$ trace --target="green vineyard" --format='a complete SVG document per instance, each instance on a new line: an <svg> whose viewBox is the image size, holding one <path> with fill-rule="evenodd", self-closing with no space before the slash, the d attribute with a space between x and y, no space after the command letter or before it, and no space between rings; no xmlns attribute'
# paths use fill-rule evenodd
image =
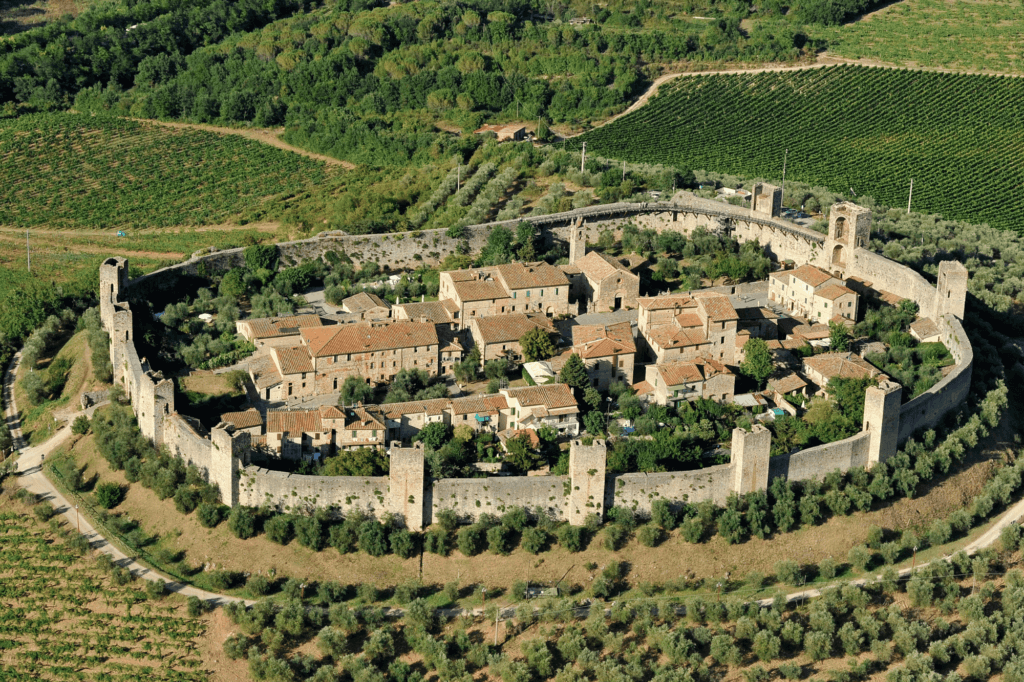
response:
<svg viewBox="0 0 1024 682"><path fill-rule="evenodd" d="M233 219L258 220L277 210L287 199L326 183L329 173L324 164L244 138L190 129L173 129L121 119L63 114L23 116L0 124L0 224L24 227L75 228L146 227L217 224Z"/></svg>
<svg viewBox="0 0 1024 682"><path fill-rule="evenodd" d="M1024 80L1017 78L949 74L848 66L795 71L677 78L638 111L582 136L594 154L633 161L670 164L683 169L701 169L780 181L785 152L788 148L787 178L826 187L854 198L865 194L889 206L905 206L912 177L914 209L1003 229L1024 230L1024 195L1017 189L1024 184Z"/></svg>

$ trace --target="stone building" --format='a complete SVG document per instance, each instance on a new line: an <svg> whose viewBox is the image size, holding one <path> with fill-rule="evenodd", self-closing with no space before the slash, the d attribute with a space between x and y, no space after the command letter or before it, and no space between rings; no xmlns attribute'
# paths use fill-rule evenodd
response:
<svg viewBox="0 0 1024 682"><path fill-rule="evenodd" d="M257 436L262 434L264 423L263 418L260 412L254 408L250 408L246 411L225 413L220 416L220 422L229 424L238 432L244 432Z"/></svg>
<svg viewBox="0 0 1024 682"><path fill-rule="evenodd" d="M474 396L452 399L448 408L450 424L455 427L468 425L476 431L496 433L508 428L510 414L506 397L500 393L490 395Z"/></svg>
<svg viewBox="0 0 1024 682"><path fill-rule="evenodd" d="M357 316L360 321L376 321L388 319L392 314L390 305L376 294L363 291L344 299L341 307L344 312Z"/></svg>
<svg viewBox="0 0 1024 682"><path fill-rule="evenodd" d="M351 450L363 447L380 448L387 442L386 435L387 429L385 419L376 405L364 407L358 405L350 407L321 407L325 427L330 428L333 442L337 450Z"/></svg>
<svg viewBox="0 0 1024 682"><path fill-rule="evenodd" d="M803 372L806 377L823 389L827 389L828 382L834 378L850 378L855 379L879 377L886 378L880 370L865 360L850 352L832 352L803 358Z"/></svg>
<svg viewBox="0 0 1024 682"><path fill-rule="evenodd" d="M299 344L299 334L301 329L324 326L324 320L316 315L303 314L299 315L270 318L253 318L236 321L236 330L238 334L255 345L258 350L266 347L281 346L291 346Z"/></svg>
<svg viewBox="0 0 1024 682"><path fill-rule="evenodd" d="M431 301L397 304L392 308L394 320L406 320L432 323L436 325L446 325L453 331L459 329L459 306L451 299Z"/></svg>
<svg viewBox="0 0 1024 682"><path fill-rule="evenodd" d="M452 314L459 322L459 329L469 328L473 319L513 313L542 314L549 318L569 314L569 280L563 271L544 262L530 263L514 263L496 266L444 272L440 274L439 301L453 301L458 310Z"/></svg>
<svg viewBox="0 0 1024 682"><path fill-rule="evenodd" d="M841 279L843 272L851 262L855 249L867 248L870 237L872 214L870 209L848 202L839 202L830 208L828 236L825 243L824 254L828 259L828 269Z"/></svg>
<svg viewBox="0 0 1024 682"><path fill-rule="evenodd" d="M550 384L541 386L502 389L501 394L505 396L509 412L507 428L514 429L522 429L526 428L538 430L546 425L557 430L559 436L575 437L579 432L579 407L571 388L565 384Z"/></svg>
<svg viewBox="0 0 1024 682"><path fill-rule="evenodd" d="M386 324L376 323L360 323L315 329L302 329L301 338L311 357L315 373L315 393L322 394L338 390L349 375L357 375L369 382L383 383L390 381L402 369L423 370L433 377L439 373L439 338L433 323L401 321Z"/></svg>
<svg viewBox="0 0 1024 682"><path fill-rule="evenodd" d="M812 265L802 265L794 270L771 273L769 277L769 299L778 303L790 314L815 322L826 322L836 317L857 321L859 295L847 286L845 280L834 276Z"/></svg>
<svg viewBox="0 0 1024 682"><path fill-rule="evenodd" d="M607 391L610 384L614 381L620 381L629 384L633 383L636 348L630 322L623 322L610 325L578 325L572 327L573 352L580 356L586 366L591 385L601 391Z"/></svg>
<svg viewBox="0 0 1024 682"><path fill-rule="evenodd" d="M330 428L325 428L319 408L308 410L268 410L266 428L266 446L271 454L284 459L300 459L317 452L323 455L329 454L329 449L332 442Z"/></svg>
<svg viewBox="0 0 1024 682"><path fill-rule="evenodd" d="M573 277L573 290L576 300L584 302L587 312L606 312L624 309L635 309L639 295L640 277L619 260L606 254L595 251L591 251L571 264L579 270L579 275Z"/></svg>
<svg viewBox="0 0 1024 682"><path fill-rule="evenodd" d="M776 217L780 215L782 207L782 189L776 186L765 183L756 183L753 187L751 195L751 213L760 216L770 218Z"/></svg>
<svg viewBox="0 0 1024 682"><path fill-rule="evenodd" d="M647 297L639 299L638 329L645 353L655 363L692 360L704 357L728 364L734 364L736 356L736 338L739 316L727 296L712 292L696 292L689 295Z"/></svg>
<svg viewBox="0 0 1024 682"><path fill-rule="evenodd" d="M686 402L701 398L723 403L730 402L735 394L735 375L723 364L711 359L696 359L691 361L679 361L647 366L645 382L651 386L653 402L663 405L673 405L679 402Z"/></svg>
<svg viewBox="0 0 1024 682"><path fill-rule="evenodd" d="M384 416L388 442L397 440L405 442L409 442L427 425L435 422L446 423L450 421L448 411L451 401L446 398L385 404L379 406L380 412Z"/></svg>
<svg viewBox="0 0 1024 682"><path fill-rule="evenodd" d="M516 313L472 319L470 330L473 340L480 353L482 364L494 359L509 357L514 359L522 356L521 338L534 329L539 328L551 334L555 334L556 330L553 323L542 315L530 315Z"/></svg>

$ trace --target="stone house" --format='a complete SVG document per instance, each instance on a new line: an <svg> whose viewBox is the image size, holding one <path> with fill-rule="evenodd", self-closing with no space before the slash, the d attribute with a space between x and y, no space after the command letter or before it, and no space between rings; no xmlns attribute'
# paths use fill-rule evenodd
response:
<svg viewBox="0 0 1024 682"><path fill-rule="evenodd" d="M530 315L515 313L510 314L472 319L470 330L474 342L480 353L482 365L491 360L505 357L518 358L522 356L521 338L532 329L539 328L551 334L555 334L556 330L552 321L542 315Z"/></svg>
<svg viewBox="0 0 1024 682"><path fill-rule="evenodd" d="M830 380L837 377L858 379L867 377L884 379L888 378L876 367L851 352L831 352L803 358L803 374L822 389L826 389Z"/></svg>
<svg viewBox="0 0 1024 682"><path fill-rule="evenodd" d="M509 141L523 141L527 139L527 131L524 126L517 124L485 124L474 131L475 134L492 133L496 134L498 142Z"/></svg>
<svg viewBox="0 0 1024 682"><path fill-rule="evenodd" d="M459 308L455 301L449 299L441 301L431 301L397 304L392 308L394 320L407 320L432 323L436 325L446 325L453 331L459 328Z"/></svg>
<svg viewBox="0 0 1024 682"><path fill-rule="evenodd" d="M451 419L448 410L452 400L445 398L385 404L379 406L379 410L384 418L387 431L387 443L397 439L406 442L410 441L427 425L435 422L446 423Z"/></svg>
<svg viewBox="0 0 1024 682"><path fill-rule="evenodd" d="M272 348L269 355L275 366L281 378L280 391L280 399L285 400L296 397L302 397L315 395L313 363L307 348L301 345L293 347L282 347Z"/></svg>
<svg viewBox="0 0 1024 682"><path fill-rule="evenodd" d="M331 435L330 428L325 428L319 409L308 410L267 410L266 446L270 452L283 459L300 459L317 451L324 455L328 454L331 443Z"/></svg>
<svg viewBox="0 0 1024 682"><path fill-rule="evenodd" d="M331 441L338 450L352 450L364 447L376 448L384 446L387 441L385 420L374 405L365 407L357 405L350 407L327 406L320 408L325 428L330 429Z"/></svg>
<svg viewBox="0 0 1024 682"><path fill-rule="evenodd" d="M922 343L941 341L941 330L937 324L930 318L921 318L912 323L909 328L909 334Z"/></svg>
<svg viewBox="0 0 1024 682"><path fill-rule="evenodd" d="M476 431L490 432L494 433L508 428L510 411L505 395L499 394L475 396L451 399L449 409L449 423L454 427L469 425Z"/></svg>
<svg viewBox="0 0 1024 682"><path fill-rule="evenodd" d="M322 318L316 315L303 314L299 315L270 318L253 318L236 321L236 330L239 335L256 346L257 351L266 347L281 346L292 346L298 344L300 329L324 326Z"/></svg>
<svg viewBox="0 0 1024 682"><path fill-rule="evenodd" d="M571 264L581 272L579 276L573 278L575 299L585 302L587 312L605 312L623 309L635 309L639 297L640 277L628 267L614 257L595 251L591 251Z"/></svg>
<svg viewBox="0 0 1024 682"><path fill-rule="evenodd" d="M390 305L376 294L363 291L344 299L341 307L344 312L357 316L360 321L377 321L390 318L392 314Z"/></svg>
<svg viewBox="0 0 1024 682"><path fill-rule="evenodd" d="M520 429L526 428L538 430L544 426L549 426L557 430L560 437L576 437L579 433L579 407L571 388L565 384L548 384L550 385L502 389L500 393L506 397L509 412L507 428Z"/></svg>
<svg viewBox="0 0 1024 682"><path fill-rule="evenodd" d="M630 322L623 322L610 325L579 325L572 327L573 352L580 356L586 366L591 385L601 391L607 391L610 384L614 381L621 381L629 384L633 383L636 348Z"/></svg>
<svg viewBox="0 0 1024 682"><path fill-rule="evenodd" d="M359 323L319 329L302 330L301 338L311 357L315 373L316 393L321 394L337 391L349 375L357 375L369 382L383 383L390 381L402 369L425 370L431 377L438 374L439 339L435 326L431 323L402 321L387 323Z"/></svg>
<svg viewBox="0 0 1024 682"><path fill-rule="evenodd" d="M251 435L262 435L264 423L263 418L260 412L254 408L249 408L248 410L237 412L230 412L222 414L220 418L221 422L232 425L237 432L249 433Z"/></svg>
<svg viewBox="0 0 1024 682"><path fill-rule="evenodd" d="M483 268L441 272L438 300L454 302L457 309L452 315L459 321L459 329L468 329L474 318L520 313L539 313L549 318L569 314L569 280L563 271L544 262L530 263L515 263Z"/></svg>
<svg viewBox="0 0 1024 682"><path fill-rule="evenodd" d="M778 314L766 307L749 307L736 309L739 318L737 324L737 333L746 332L748 336L753 338L778 339Z"/></svg>
<svg viewBox="0 0 1024 682"><path fill-rule="evenodd" d="M639 299L638 327L645 354L657 364L673 361L685 361L706 357L728 364L734 364L736 356L736 338L739 315L727 296L712 292L696 292L690 295L647 297Z"/></svg>
<svg viewBox="0 0 1024 682"><path fill-rule="evenodd" d="M793 270L771 273L769 277L769 299L778 303L790 314L812 321L827 321L836 316L857 321L858 294L846 286L845 280L834 276L812 265L803 265Z"/></svg>
<svg viewBox="0 0 1024 682"><path fill-rule="evenodd" d="M653 401L662 405L673 405L679 402L686 402L701 398L723 403L730 402L735 394L735 375L723 364L711 359L696 359L691 361L679 361L647 366L645 380L653 392Z"/></svg>

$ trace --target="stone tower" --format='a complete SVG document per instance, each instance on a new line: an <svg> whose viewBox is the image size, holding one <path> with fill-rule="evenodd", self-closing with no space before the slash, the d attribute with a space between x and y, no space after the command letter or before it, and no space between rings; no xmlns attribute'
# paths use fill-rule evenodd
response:
<svg viewBox="0 0 1024 682"><path fill-rule="evenodd" d="M858 248L867 248L870 236L872 215L870 209L848 202L840 202L832 206L829 219L829 228L823 258L827 260L825 269L832 272L842 271L851 264L854 250Z"/></svg>
<svg viewBox="0 0 1024 682"><path fill-rule="evenodd" d="M750 432L738 427L733 430L731 454L732 476L732 491L739 495L761 490L767 490L771 439L771 431L761 424L754 424Z"/></svg>
<svg viewBox="0 0 1024 682"><path fill-rule="evenodd" d="M416 442L412 448L403 448L400 441L393 441L389 450L390 458L388 498L387 508L392 512L402 515L409 530L414 531L422 531L424 524L425 490L425 462L422 442Z"/></svg>
<svg viewBox="0 0 1024 682"><path fill-rule="evenodd" d="M769 218L780 216L782 205L782 192L781 188L765 183L757 183L752 187L751 206L751 213L755 215Z"/></svg>
<svg viewBox="0 0 1024 682"><path fill-rule="evenodd" d="M880 462L884 462L896 453L900 427L901 398L902 390L901 386L895 382L883 381L876 386L868 387L865 394L863 425L862 430L870 433L867 469Z"/></svg>
<svg viewBox="0 0 1024 682"><path fill-rule="evenodd" d="M945 314L951 314L962 320L964 316L968 279L968 271L959 261L944 261L939 263L937 286L934 307L934 317L938 318Z"/></svg>
<svg viewBox="0 0 1024 682"><path fill-rule="evenodd" d="M222 503L230 507L237 506L239 499L239 470L248 464L251 450L251 437L249 433L234 430L233 424L219 423L211 432L211 456L208 477L209 481L217 485L220 491Z"/></svg>
<svg viewBox="0 0 1024 682"><path fill-rule="evenodd" d="M598 438L589 446L583 444L581 440L577 439L570 443L569 474L570 489L567 519L571 525L582 526L590 514L595 513L603 519L604 513L606 462L606 442Z"/></svg>
<svg viewBox="0 0 1024 682"><path fill-rule="evenodd" d="M586 254L586 234L582 217L580 220L570 226L569 264L573 264Z"/></svg>
<svg viewBox="0 0 1024 682"><path fill-rule="evenodd" d="M112 333L114 328L114 317L116 304L121 302L122 292L126 292L128 285L128 260L121 257L112 257L104 260L100 267L100 313L103 324L108 333Z"/></svg>

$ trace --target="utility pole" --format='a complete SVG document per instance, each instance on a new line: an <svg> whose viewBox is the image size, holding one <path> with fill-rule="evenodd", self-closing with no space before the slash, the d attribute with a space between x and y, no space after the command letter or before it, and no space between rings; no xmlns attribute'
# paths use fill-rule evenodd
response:
<svg viewBox="0 0 1024 682"><path fill-rule="evenodd" d="M27 269L30 274L31 272L31 260L29 238L29 230L26 230L26 240L27 262Z"/></svg>
<svg viewBox="0 0 1024 682"><path fill-rule="evenodd" d="M910 187L908 197L908 202L907 213L909 214L911 211L912 192L913 188L913 177L910 180Z"/></svg>
<svg viewBox="0 0 1024 682"><path fill-rule="evenodd" d="M461 162L459 162L457 172L457 192L460 191L461 187Z"/></svg>
<svg viewBox="0 0 1024 682"><path fill-rule="evenodd" d="M623 160L622 173L622 180L623 182L625 178L626 166L626 162L627 161Z"/></svg>
<svg viewBox="0 0 1024 682"><path fill-rule="evenodd" d="M582 142L581 165L581 173L584 172L585 166L586 143L587 142Z"/></svg>
<svg viewBox="0 0 1024 682"><path fill-rule="evenodd" d="M782 192L780 198L780 211L784 205L785 179L786 171L786 167L788 159L788 147L784 154L784 162L782 176Z"/></svg>

